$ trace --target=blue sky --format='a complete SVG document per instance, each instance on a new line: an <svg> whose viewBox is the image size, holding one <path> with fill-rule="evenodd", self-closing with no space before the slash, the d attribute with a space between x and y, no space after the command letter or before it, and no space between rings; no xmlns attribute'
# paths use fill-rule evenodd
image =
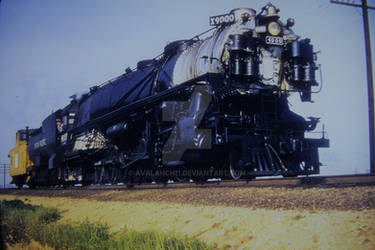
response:
<svg viewBox="0 0 375 250"><path fill-rule="evenodd" d="M269 1L249 0L184 1L168 0L153 1L131 0L124 1L72 0L61 1L39 0L2 0L0 6L0 162L8 162L7 154L15 143L15 132L26 126L36 128L47 115L67 104L71 95L122 74L127 67L134 67L139 60L151 58L159 54L167 43L171 41L190 38L203 31L209 29L209 16L227 13L232 9L240 7L249 7L258 10ZM310 37L316 50L321 50L319 61L323 66L324 87L321 93L313 96L314 104L301 104L295 96L291 97L292 109L306 116L319 116L324 124L331 142L331 148L321 150L321 161L326 165L322 169L322 174L337 174L366 173L369 169L367 94L362 18L360 9L331 4L326 0L276 0L271 2L279 7L282 21L292 17L296 19L294 31L302 37ZM371 26L375 25L375 11L370 10ZM371 27L372 44L373 48L375 38L374 27ZM369 0L371 4L375 5L375 1Z"/></svg>

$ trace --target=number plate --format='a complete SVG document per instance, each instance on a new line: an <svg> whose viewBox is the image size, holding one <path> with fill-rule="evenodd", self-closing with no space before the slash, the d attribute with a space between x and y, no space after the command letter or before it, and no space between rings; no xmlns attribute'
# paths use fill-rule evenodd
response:
<svg viewBox="0 0 375 250"><path fill-rule="evenodd" d="M278 45L283 45L284 43L284 41L282 37L276 37L270 36L266 36L265 42L267 43L265 44Z"/></svg>
<svg viewBox="0 0 375 250"><path fill-rule="evenodd" d="M235 17L233 13L229 14L227 14L216 16L210 17L210 26L218 26L223 24L227 24L234 23L235 21Z"/></svg>

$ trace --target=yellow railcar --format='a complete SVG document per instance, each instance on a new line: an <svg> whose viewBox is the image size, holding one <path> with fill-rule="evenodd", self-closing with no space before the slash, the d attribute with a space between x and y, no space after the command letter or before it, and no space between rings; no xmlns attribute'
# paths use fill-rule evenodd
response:
<svg viewBox="0 0 375 250"><path fill-rule="evenodd" d="M10 152L10 175L12 179L10 183L21 187L25 184L27 184L28 178L27 167L34 165L32 161L30 161L29 156L27 149L28 137L28 129L25 130L19 130L16 134L16 145Z"/></svg>

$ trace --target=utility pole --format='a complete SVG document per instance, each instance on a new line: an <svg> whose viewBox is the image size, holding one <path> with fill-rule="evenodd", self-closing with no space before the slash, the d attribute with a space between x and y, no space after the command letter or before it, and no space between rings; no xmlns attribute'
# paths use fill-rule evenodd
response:
<svg viewBox="0 0 375 250"><path fill-rule="evenodd" d="M2 177L3 181L3 188L7 187L6 186L6 164L0 164L0 171L2 172L3 178Z"/></svg>
<svg viewBox="0 0 375 250"><path fill-rule="evenodd" d="M4 173L3 171L4 179L4 184L3 182L4 186L4 190L6 186L5 182L6 184L6 166L4 163L3 165Z"/></svg>
<svg viewBox="0 0 375 250"><path fill-rule="evenodd" d="M370 30L368 9L375 9L375 6L369 6L367 0L361 0L361 3L356 3L356 1L334 0L330 0L331 3L340 4L355 7L360 7L362 10L363 21L364 31L365 47L366 57L367 77L368 99L369 126L369 131L370 153L370 173L375 176L375 114L374 91L373 77L372 58L370 36Z"/></svg>

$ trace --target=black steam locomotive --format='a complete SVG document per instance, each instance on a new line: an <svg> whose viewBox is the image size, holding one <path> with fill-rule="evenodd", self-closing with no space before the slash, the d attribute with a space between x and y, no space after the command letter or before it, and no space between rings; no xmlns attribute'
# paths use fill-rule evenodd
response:
<svg viewBox="0 0 375 250"><path fill-rule="evenodd" d="M167 45L161 55L151 60L140 61L135 70L128 68L123 75L91 88L88 93L81 96L73 95L69 105L53 113L45 119L39 129L20 130L17 135L17 147L11 151L11 168L24 171L13 171L13 182L20 186L26 183L31 186L47 185L125 183L130 186L136 183L194 180L200 182L212 178L250 179L255 177L276 175L291 176L318 174L320 166L317 148L328 147L329 142L323 135L320 139L305 138L305 132L316 129L319 118L304 118L290 111L287 97L293 92L299 93L303 102L311 101L312 88L318 85L314 75L318 68L315 62L316 57L309 39L300 39L291 29L295 19L289 18L286 23L280 21L277 7L269 3L258 13L252 9L242 8L233 10L228 14L211 17L212 33L203 39L196 37L192 39L175 41Z"/></svg>

